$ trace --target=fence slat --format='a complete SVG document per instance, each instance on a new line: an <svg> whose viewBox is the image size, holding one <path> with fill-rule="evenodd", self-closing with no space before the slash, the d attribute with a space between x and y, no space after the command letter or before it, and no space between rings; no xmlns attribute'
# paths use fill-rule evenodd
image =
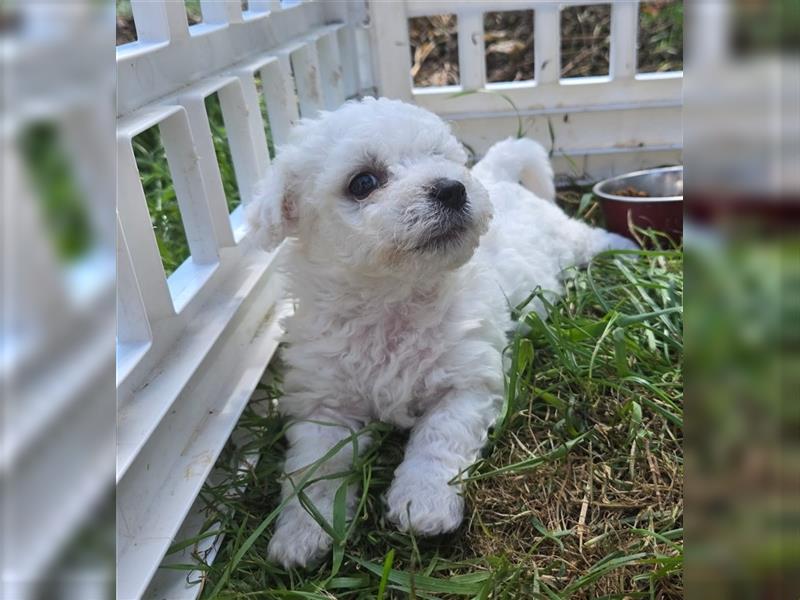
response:
<svg viewBox="0 0 800 600"><path fill-rule="evenodd" d="M287 52L279 57L279 67L281 75L281 82L283 86L283 91L284 101L289 119L290 126L299 120L300 116L299 107L299 100L297 92L297 85L294 76L290 57ZM288 131L289 127L283 139L288 140Z"/></svg>
<svg viewBox="0 0 800 600"><path fill-rule="evenodd" d="M337 34L339 47L341 52L343 81L345 97L350 98L358 94L359 90L359 77L357 61L356 41L352 28L348 27L344 27L339 30Z"/></svg>
<svg viewBox="0 0 800 600"><path fill-rule="evenodd" d="M544 4L536 7L534 17L535 21L534 28L534 50L536 62L535 67L535 79L538 84L555 83L559 81L560 75L560 7L556 4Z"/></svg>
<svg viewBox="0 0 800 600"><path fill-rule="evenodd" d="M251 131L248 117L252 115L260 121L260 110L258 104L252 105L248 104L244 95L241 81L238 77L231 84L224 87L219 91L219 97L222 109L225 127L230 147L237 183L241 198L242 204L248 204L252 197L253 188L260 179L260 171L255 147L256 143ZM250 85L254 88L254 83L250 77ZM263 125L260 132L263 140Z"/></svg>
<svg viewBox="0 0 800 600"><path fill-rule="evenodd" d="M407 16L404 2L370 2L370 9L372 25L370 30L373 53L373 73L380 95L412 102L411 62Z"/></svg>
<svg viewBox="0 0 800 600"><path fill-rule="evenodd" d="M465 13L459 13L457 19L460 84L466 90L476 90L484 87L486 78L485 67L485 54L483 20L483 13L470 11Z"/></svg>
<svg viewBox="0 0 800 600"><path fill-rule="evenodd" d="M171 0L155 0L158 2L165 1L165 8L167 25L169 32L169 37L171 41L183 40L190 37L185 4L182 0L177 1Z"/></svg>
<svg viewBox="0 0 800 600"><path fill-rule="evenodd" d="M200 167L200 161L191 132L186 111L182 109L159 124L173 182L187 240L194 262L202 264L216 262L218 258L217 239L204 183L203 173Z"/></svg>
<svg viewBox="0 0 800 600"><path fill-rule="evenodd" d="M151 322L172 316L174 311L163 267L159 253L137 167L130 136L123 135L118 141L117 172L117 187L118 211L129 249L132 265L141 289L142 298L148 317Z"/></svg>
<svg viewBox="0 0 800 600"><path fill-rule="evenodd" d="M131 8L134 20L138 40L144 42L158 42L167 41L170 37L165 0L131 0Z"/></svg>
<svg viewBox="0 0 800 600"><path fill-rule="evenodd" d="M238 2L211 0L201 0L201 8L204 22L210 24L218 24L239 23L243 21L241 4Z"/></svg>
<svg viewBox="0 0 800 600"><path fill-rule="evenodd" d="M152 335L141 293L132 265L128 245L121 225L117 217L116 265L117 277L117 335L119 343L130 343L145 342L151 339Z"/></svg>
<svg viewBox="0 0 800 600"><path fill-rule="evenodd" d="M338 42L337 31L332 31L318 38L316 47L321 71L320 76L326 110L333 110L344 102L345 96L343 77L343 61Z"/></svg>
<svg viewBox="0 0 800 600"><path fill-rule="evenodd" d="M240 83L244 99L244 109L249 129L249 136L252 141L255 164L254 165L256 178L265 171L269 164L270 160L266 136L266 131L261 112L259 91L256 85L255 77L260 71L251 64L250 66L236 73ZM247 201L251 200L248 195Z"/></svg>
<svg viewBox="0 0 800 600"><path fill-rule="evenodd" d="M637 45L639 4L636 0L622 3L618 2L613 4L611 10L611 38L610 61L610 76L615 79L630 78L635 76L637 65Z"/></svg>
<svg viewBox="0 0 800 600"><path fill-rule="evenodd" d="M299 48L290 52L290 60L296 86L301 116L305 118L314 117L319 111L325 107L320 76L320 66L316 46L313 41L308 41Z"/></svg>
<svg viewBox="0 0 800 600"><path fill-rule="evenodd" d="M336 2L327 2L324 6L327 22L343 23L336 32L340 55L343 80L343 88L346 99L358 95L359 89L358 56L355 38L356 34L354 25L362 23L366 17L367 11L367 3L347 2L342 3Z"/></svg>
<svg viewBox="0 0 800 600"><path fill-rule="evenodd" d="M231 246L235 243L228 216L227 203L215 151L205 104L205 98L236 80L229 78L219 79L208 80L183 92L178 98L186 113L197 151L199 166L215 235L221 247Z"/></svg>
<svg viewBox="0 0 800 600"><path fill-rule="evenodd" d="M283 56L267 64L261 70L262 85L267 104L267 108L273 140L276 147L287 142L292 124L298 120L299 116L296 96L294 90L294 84L292 80L291 69L288 56Z"/></svg>

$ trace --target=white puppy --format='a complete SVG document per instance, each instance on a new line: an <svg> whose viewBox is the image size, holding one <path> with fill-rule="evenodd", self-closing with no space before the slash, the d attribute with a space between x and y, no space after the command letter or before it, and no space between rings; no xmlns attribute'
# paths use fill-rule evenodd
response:
<svg viewBox="0 0 800 600"><path fill-rule="evenodd" d="M290 495L308 467L368 422L378 420L411 430L405 457L386 496L389 518L401 529L428 536L456 529L462 520L464 505L459 484L451 484L476 458L500 409L504 387L502 353L512 326L509 308L523 301L536 286L559 293L561 271L607 249L634 247L628 240L569 218L554 203L553 173L544 149L529 139L500 141L471 171L465 167L466 153L442 120L423 109L397 101L369 98L346 105L313 121L302 121L279 156L250 217L267 249L289 237L284 257L297 312L287 320L285 394L280 407L290 418L283 497ZM332 541L295 496L280 514L269 548L271 558L286 566L303 566L324 556ZM320 514L331 523L334 497L353 458L355 445L348 443L313 474L314 483L303 490ZM349 519L353 513L357 490L352 485L347 491ZM357 446L362 451L369 441L361 437Z"/></svg>

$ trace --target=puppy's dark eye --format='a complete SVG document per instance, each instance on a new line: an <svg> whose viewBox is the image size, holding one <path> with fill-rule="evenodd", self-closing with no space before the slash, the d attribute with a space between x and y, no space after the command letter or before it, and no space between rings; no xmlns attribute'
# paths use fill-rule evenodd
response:
<svg viewBox="0 0 800 600"><path fill-rule="evenodd" d="M351 195L360 200L365 198L371 194L374 190L380 186L380 182L377 176L370 172L363 172L354 176L351 180L348 186L348 190Z"/></svg>

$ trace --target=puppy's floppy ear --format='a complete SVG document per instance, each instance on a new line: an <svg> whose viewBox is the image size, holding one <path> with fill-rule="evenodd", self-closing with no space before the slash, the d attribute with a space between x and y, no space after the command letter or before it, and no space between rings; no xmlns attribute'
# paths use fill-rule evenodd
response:
<svg viewBox="0 0 800 600"><path fill-rule="evenodd" d="M296 232L298 216L296 178L280 159L274 163L268 173L256 186L253 201L247 209L247 219L258 243L266 250L273 250L287 237Z"/></svg>

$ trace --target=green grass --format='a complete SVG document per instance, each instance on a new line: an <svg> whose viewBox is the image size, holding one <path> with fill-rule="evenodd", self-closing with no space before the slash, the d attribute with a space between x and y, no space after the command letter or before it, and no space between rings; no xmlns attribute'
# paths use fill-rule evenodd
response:
<svg viewBox="0 0 800 600"><path fill-rule="evenodd" d="M203 567L203 598L675 598L682 597L683 515L682 254L678 249L608 254L597 257L587 269L567 272L567 293L559 303L549 305L546 321L533 314L519 314L519 330L507 347L512 365L507 377L505 408L483 456L468 473L466 522L455 534L422 540L396 531L385 519L382 498L401 459L406 435L380 423L367 428L377 442L354 463L345 482L362 488L356 519L350 525L334 517L334 550L323 565L306 571L285 571L267 562L266 549L279 506L278 484L284 450L284 421L275 413L273 400L279 396L279 385L261 386L239 426L251 435L247 445L228 445L217 466L238 464L244 454L256 452L262 457L254 469L229 469L226 480L201 492L208 505L207 535L222 531L226 537L213 565ZM561 200L574 209L576 199L567 193Z"/></svg>

